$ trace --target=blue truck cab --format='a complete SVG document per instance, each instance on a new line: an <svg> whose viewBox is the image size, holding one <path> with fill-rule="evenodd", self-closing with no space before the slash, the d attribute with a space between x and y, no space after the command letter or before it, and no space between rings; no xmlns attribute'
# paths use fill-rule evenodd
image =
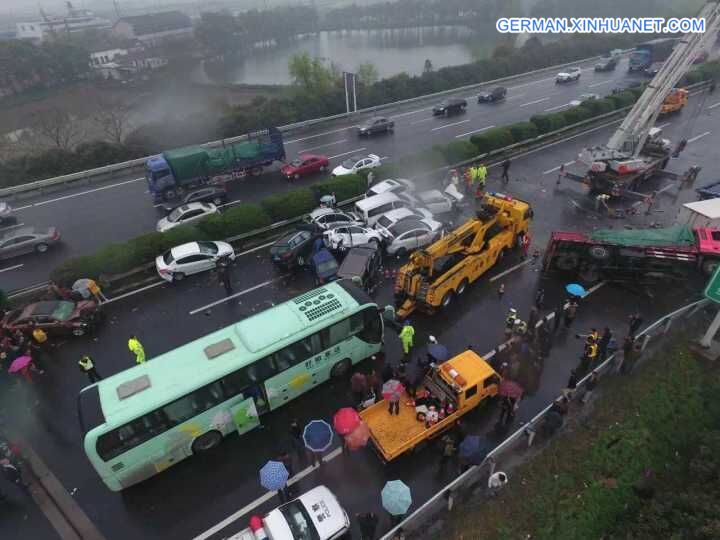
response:
<svg viewBox="0 0 720 540"><path fill-rule="evenodd" d="M149 191L152 195L155 203L162 202L166 196L171 199L177 196L172 191L176 186L176 182L169 165L162 155L158 155L149 158L145 164L145 176Z"/></svg>

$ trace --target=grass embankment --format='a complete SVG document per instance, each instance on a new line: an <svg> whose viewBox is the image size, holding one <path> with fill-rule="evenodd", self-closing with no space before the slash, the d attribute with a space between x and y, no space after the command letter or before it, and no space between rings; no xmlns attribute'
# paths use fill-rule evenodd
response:
<svg viewBox="0 0 720 540"><path fill-rule="evenodd" d="M510 483L496 500L481 498L457 507L450 519L448 538L518 539L681 538L720 538L720 388L718 367L701 362L689 353L685 343L649 361L630 376L605 378L601 383L602 394L593 405L592 413L577 422L570 418L569 428L560 433L541 454L509 473ZM646 493L648 488L653 492L652 498L642 498L637 492Z"/></svg>

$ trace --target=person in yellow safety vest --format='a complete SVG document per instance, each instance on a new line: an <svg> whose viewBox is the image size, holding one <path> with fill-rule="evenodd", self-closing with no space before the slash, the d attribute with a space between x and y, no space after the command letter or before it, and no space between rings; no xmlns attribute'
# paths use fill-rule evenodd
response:
<svg viewBox="0 0 720 540"><path fill-rule="evenodd" d="M99 304L107 301L107 299L103 293L101 289L94 280L88 279L88 289L98 303Z"/></svg>
<svg viewBox="0 0 720 540"><path fill-rule="evenodd" d="M476 182L477 180L476 196L480 198L485 190L487 175L487 169L481 162L476 168Z"/></svg>
<svg viewBox="0 0 720 540"><path fill-rule="evenodd" d="M78 364L82 372L86 374L91 384L100 381L102 378L97 371L94 365L92 358L88 355L83 355L78 362Z"/></svg>
<svg viewBox="0 0 720 540"><path fill-rule="evenodd" d="M527 332L528 327L526 322L525 322L520 319L516 319L514 323L514 332L519 335L525 335Z"/></svg>
<svg viewBox="0 0 720 540"><path fill-rule="evenodd" d="M406 321L399 335L402 343L403 349L405 355L409 354L410 349L413 345L413 340L415 332L414 328L409 321Z"/></svg>
<svg viewBox="0 0 720 540"><path fill-rule="evenodd" d="M131 352L136 355L136 363L139 364L146 362L145 352L142 345L135 335L132 335L128 341L128 347Z"/></svg>

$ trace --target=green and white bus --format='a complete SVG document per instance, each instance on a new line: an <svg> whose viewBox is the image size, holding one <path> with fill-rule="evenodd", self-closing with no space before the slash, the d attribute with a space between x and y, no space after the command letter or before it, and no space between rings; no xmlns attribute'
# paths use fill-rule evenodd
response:
<svg viewBox="0 0 720 540"><path fill-rule="evenodd" d="M84 450L96 471L111 490L118 491L149 478L189 456L216 447L225 435L236 432L242 435L260 424L260 416L285 404L330 378L347 373L351 366L380 351L383 340L383 313L367 294L348 281L338 281L314 290L84 388L78 396L78 413L84 436Z"/></svg>

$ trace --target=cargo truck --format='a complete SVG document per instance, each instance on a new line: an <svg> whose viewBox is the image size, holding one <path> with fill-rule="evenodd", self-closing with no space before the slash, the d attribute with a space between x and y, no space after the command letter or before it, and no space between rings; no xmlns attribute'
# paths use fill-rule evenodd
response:
<svg viewBox="0 0 720 540"><path fill-rule="evenodd" d="M711 199L686 203L681 206L675 219L675 223L679 225L684 225L695 228L707 228L720 229L720 198L709 198Z"/></svg>
<svg viewBox="0 0 720 540"><path fill-rule="evenodd" d="M246 141L214 148L199 146L187 147L164 152L147 160L145 166L145 174L149 190L156 204L181 198L187 190L208 184L217 185L249 175L260 175L264 168L276 161L285 161L285 151L282 133L276 127L264 130L248 134Z"/></svg>
<svg viewBox="0 0 720 540"><path fill-rule="evenodd" d="M381 460L387 463L435 438L455 425L458 419L497 394L501 378L483 358L470 349L438 365L431 365L421 384L417 387L415 400L405 392L401 397L398 415L390 415L388 411L389 405L384 399L361 411L360 416L369 428L371 442ZM433 412L438 412L438 417L436 422ZM428 394L421 398L416 396Z"/></svg>
<svg viewBox="0 0 720 540"><path fill-rule="evenodd" d="M653 63L662 62L668 58L677 40L670 38L660 38L637 45L635 49L630 55L628 67L628 72L642 72L651 66Z"/></svg>
<svg viewBox="0 0 720 540"><path fill-rule="evenodd" d="M680 111L687 105L689 92L685 89L679 88L674 88L665 99L662 104L660 114L669 114Z"/></svg>

